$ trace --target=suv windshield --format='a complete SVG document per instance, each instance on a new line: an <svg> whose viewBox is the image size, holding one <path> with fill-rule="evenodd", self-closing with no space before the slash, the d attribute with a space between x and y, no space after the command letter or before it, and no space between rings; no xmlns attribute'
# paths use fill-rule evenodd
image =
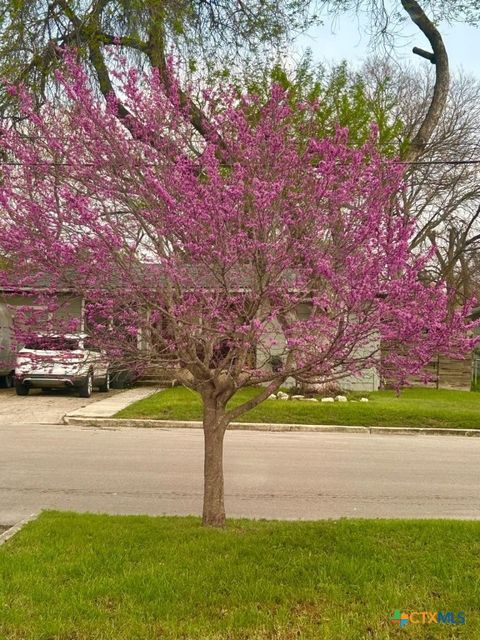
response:
<svg viewBox="0 0 480 640"><path fill-rule="evenodd" d="M80 349L79 340L61 337L43 336L37 336L37 337L29 341L25 345L25 349L31 350L66 351L72 351Z"/></svg>

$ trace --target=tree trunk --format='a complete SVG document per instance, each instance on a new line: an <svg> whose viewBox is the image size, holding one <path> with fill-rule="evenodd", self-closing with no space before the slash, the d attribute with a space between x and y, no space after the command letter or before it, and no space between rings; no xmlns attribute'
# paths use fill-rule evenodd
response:
<svg viewBox="0 0 480 640"><path fill-rule="evenodd" d="M224 490L223 459L223 446L224 436L227 425L225 417L225 407L219 407L214 399L204 399L203 427L204 431L204 489L203 512L203 524L207 526L223 527L225 523Z"/></svg>

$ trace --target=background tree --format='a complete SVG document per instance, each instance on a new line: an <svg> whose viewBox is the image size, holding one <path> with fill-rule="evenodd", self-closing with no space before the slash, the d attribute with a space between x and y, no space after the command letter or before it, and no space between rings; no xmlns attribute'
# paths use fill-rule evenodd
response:
<svg viewBox="0 0 480 640"><path fill-rule="evenodd" d="M477 0L467 0L463 2L451 0L320 0L320 5L326 13L335 14L346 12L354 12L361 16L369 27L372 43L385 45L390 49L395 44L399 29L406 21L411 21L429 41L432 51L427 51L415 46L412 52L427 59L434 65L435 77L428 105L418 126L411 138L409 147L404 156L407 159L415 159L422 153L441 117L446 105L448 95L450 78L447 52L438 25L443 21L450 22L459 21L477 25L480 14L480 6Z"/></svg>
<svg viewBox="0 0 480 640"><path fill-rule="evenodd" d="M301 123L307 118L311 121L312 113L296 109L298 103L313 102L317 105L314 112L316 135L321 138L333 136L339 127L344 128L350 144L355 147L360 147L372 137L372 126L376 129L376 140L379 151L387 157L398 157L407 148L409 141L402 118L402 109L398 101L396 82L390 74L385 76L369 74L367 68L356 71L350 67L346 61L330 68L324 65L312 63L311 53L307 52L297 65L289 68L278 63L269 69L255 69L244 74L239 90L245 85L248 91L256 95L260 105L268 100L272 83L276 83L283 88L290 105L296 114L297 122ZM298 126L298 134L302 132L302 127Z"/></svg>
<svg viewBox="0 0 480 640"><path fill-rule="evenodd" d="M455 293L460 303L478 292L475 269L472 260L479 247L479 224L480 186L478 180L478 165L480 142L480 81L461 72L453 76L445 108L429 141L415 162L406 166L407 188L404 194L404 207L411 217L417 219L417 231L412 240L412 248L435 249L435 258L429 265L429 275L432 279L443 278ZM428 106L434 79L428 72L408 67L402 68L388 60L375 58L363 65L360 72L368 98L377 100L381 114L388 112L388 118L399 125L395 147L400 153L416 130Z"/></svg>
<svg viewBox="0 0 480 640"><path fill-rule="evenodd" d="M479 223L480 185L477 177L480 142L480 81L459 71L453 76L445 108L434 132L416 161L404 163L407 188L402 194L404 208L416 223L416 232L411 241L412 249L434 250L435 254L427 269L429 279L445 279L451 291L455 291L460 304L478 293L477 270L474 265L475 254L479 247ZM397 65L390 57L372 57L356 70L344 63L331 69L313 63L307 55L295 69L287 69L276 65L269 74L250 75L247 86L264 100L268 94L268 86L272 80L280 83L287 93L292 109L299 100L317 100L319 105L315 113L318 137L331 136L339 125L348 128L349 144L359 147L371 136L372 124L376 125L378 149L387 157L403 158L428 109L434 82L433 74L429 70ZM305 119L305 112L297 111L298 121Z"/></svg>
<svg viewBox="0 0 480 640"><path fill-rule="evenodd" d="M392 48L401 25L407 20L413 22L431 44L431 53L417 47L412 51L432 62L434 74L399 68L388 57L384 60L376 58L357 74L351 74L345 85L346 67L333 75L330 84L312 74L311 67L299 68L300 73L293 81L294 93L307 91L295 80L304 81L309 89L317 92L325 106L318 126L329 127L331 115L349 127L352 143L358 143L364 137L366 117L379 126L379 141L385 153L398 153L407 164L409 188L405 195L405 205L412 216L418 220L418 230L412 241L412 247L434 247L435 257L428 269L430 278L445 278L460 303L477 291L475 257L480 237L477 165L470 162L478 157L479 81L459 74L451 83L447 54L438 25L443 21L464 21L475 25L480 14L480 7L476 0L463 2L432 0L396 0L324 0L318 4L331 13L356 12L369 27L374 45Z"/></svg>
<svg viewBox="0 0 480 640"><path fill-rule="evenodd" d="M105 96L114 89L111 62L105 50L107 44L120 48L140 65L145 64L157 68L165 78L167 54L172 47L188 66L224 70L242 67L241 61L258 64L258 58L271 58L273 50L287 43L294 34L319 18L314 14L317 6L333 11L358 11L367 15L373 34L390 36L399 20L410 19L428 39L433 53L418 51L435 65L436 80L427 114L411 141L408 153L412 158L423 148L433 131L445 104L449 81L448 60L444 45L436 24L439 18L473 20L479 9L473 0L459 4L453 1L425 0L397 0L391 3L384 0L295 0L276 2L256 0L247 3L240 0L132 0L126 2L119 0L64 0L23 2L4 0L0 2L0 46L1 74L14 82L24 82L32 89L40 102L51 87L50 79L58 61L58 52L61 47L75 45L84 61L88 64L100 90ZM192 103L191 110L193 123L202 133L204 125L198 103ZM8 96L3 95L3 105L8 105Z"/></svg>
<svg viewBox="0 0 480 640"><path fill-rule="evenodd" d="M55 91L54 72L59 63L59 53L66 46L75 46L79 56L86 65L97 88L105 96L115 91L114 62L104 46L113 46L129 57L131 64L158 69L163 80L167 81L167 57L172 52L184 62L183 72L196 68L211 72L238 69L247 61L268 58L285 45L297 30L304 30L314 19L311 0L272 1L268 0L130 0L35 0L28 2L13 0L0 0L0 75L16 84L21 83L31 88L39 105ZM200 106L191 93L191 120L202 134L205 126ZM8 93L2 92L0 106L11 115L15 115ZM125 108L120 105L119 116L126 116Z"/></svg>
<svg viewBox="0 0 480 640"><path fill-rule="evenodd" d="M469 346L463 312L451 310L443 283L424 284L419 277L426 260L409 250L413 227L399 206L397 194L402 187L402 167L386 160L378 151L373 137L358 149L349 144L347 132L339 128L332 138L317 138L316 106L304 101L292 109L285 91L275 84L267 101L259 108L257 96L211 87L203 98L217 139L199 140L173 74L165 87L156 72L145 77L128 68L118 76L124 103L132 116L130 133L117 119L118 102L110 95L105 106L98 99L81 68L70 60L67 75L57 75L67 97L60 106L48 102L39 113L30 94L20 92L20 110L24 117L23 132L4 125L0 138L8 161L0 188L0 250L13 261L1 274L2 284L34 286L39 274L48 274L50 290L42 293L41 302L54 312L57 290L67 287L84 296L93 339L114 361L127 359L139 368L153 364L176 364L178 379L202 397L205 447L204 524L222 526L224 522L223 441L228 424L266 399L291 376L319 376L332 381L373 366L394 367L399 385L438 352L456 353ZM227 405L239 388L259 384L257 396L238 406ZM51 325L42 325L42 331L72 330L71 321L52 316ZM402 346L380 363L379 339ZM282 367L267 366L273 352L282 359ZM228 167L219 159L218 147L232 159ZM298 109L312 114L299 122ZM35 313L31 315L30 331L35 331Z"/></svg>

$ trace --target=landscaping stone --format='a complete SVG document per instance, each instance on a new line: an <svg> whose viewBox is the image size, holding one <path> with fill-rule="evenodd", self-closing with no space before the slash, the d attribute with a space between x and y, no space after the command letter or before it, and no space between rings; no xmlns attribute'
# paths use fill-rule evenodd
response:
<svg viewBox="0 0 480 640"><path fill-rule="evenodd" d="M348 401L346 396L338 395L335 397L335 401L340 402L346 402Z"/></svg>
<svg viewBox="0 0 480 640"><path fill-rule="evenodd" d="M332 397L325 397L327 398L323 398L322 397L321 402L325 403L330 402L334 402L334 398Z"/></svg>
<svg viewBox="0 0 480 640"><path fill-rule="evenodd" d="M369 402L369 399L364 397L362 397L361 399L360 397L360 402Z"/></svg>
<svg viewBox="0 0 480 640"><path fill-rule="evenodd" d="M276 400L277 398L278 397L274 394L270 394L268 397L269 400Z"/></svg>
<svg viewBox="0 0 480 640"><path fill-rule="evenodd" d="M289 399L289 395L287 393L280 391L277 394L277 399L282 400L287 400Z"/></svg>
<svg viewBox="0 0 480 640"><path fill-rule="evenodd" d="M303 401L316 402L318 402L318 399L314 398L302 398Z"/></svg>
<svg viewBox="0 0 480 640"><path fill-rule="evenodd" d="M305 398L305 396L301 395L293 395L291 396L292 400L301 400Z"/></svg>

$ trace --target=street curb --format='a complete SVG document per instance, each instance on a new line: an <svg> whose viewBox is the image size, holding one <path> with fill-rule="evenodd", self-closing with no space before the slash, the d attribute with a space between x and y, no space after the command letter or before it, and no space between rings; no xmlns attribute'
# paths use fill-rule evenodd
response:
<svg viewBox="0 0 480 640"><path fill-rule="evenodd" d="M28 523L34 520L39 516L39 511L24 518L13 525L2 534L0 536L0 546L4 544L24 527Z"/></svg>
<svg viewBox="0 0 480 640"><path fill-rule="evenodd" d="M480 437L480 429L422 428L379 427L328 425L283 424L267 423L236 423L229 424L229 430L279 432L312 432L335 433L362 433L368 435L443 435L473 437ZM198 421L180 421L166 420L101 418L76 416L67 414L63 417L63 422L68 425L87 426L109 429L116 429L128 427L133 428L194 429L202 429L202 423Z"/></svg>

